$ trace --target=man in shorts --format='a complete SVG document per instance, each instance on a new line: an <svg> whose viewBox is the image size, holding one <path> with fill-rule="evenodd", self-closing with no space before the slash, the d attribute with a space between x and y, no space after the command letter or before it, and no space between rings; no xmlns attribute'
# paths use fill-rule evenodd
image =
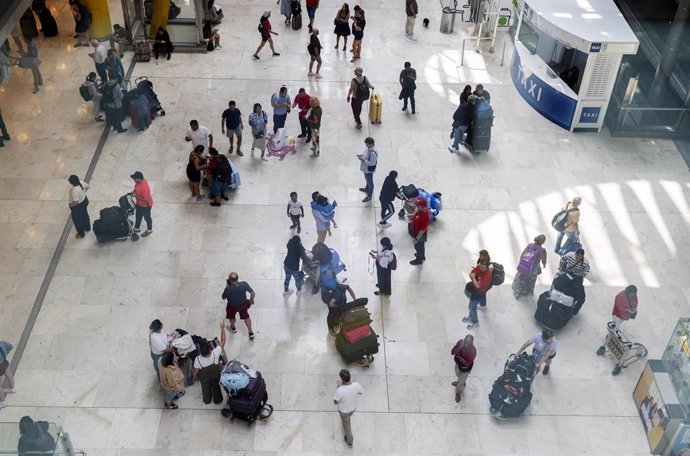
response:
<svg viewBox="0 0 690 456"><path fill-rule="evenodd" d="M226 134L229 139L230 145L228 153L232 155L233 149L233 139L235 135L237 138L237 152L238 156L243 156L241 150L243 123L241 113L239 109L237 109L235 101L230 101L227 109L222 113L221 128L223 134Z"/></svg>
<svg viewBox="0 0 690 456"><path fill-rule="evenodd" d="M531 345L533 345L532 358L536 364L538 373L539 368L544 363L543 375L547 375L549 372L551 363L556 354L556 339L552 331L544 328L541 332L536 334L526 341L520 348L517 353L518 355L527 349Z"/></svg>
<svg viewBox="0 0 690 456"><path fill-rule="evenodd" d="M222 295L222 299L227 300L226 311L226 316L230 322L230 329L232 333L238 332L235 325L236 321L236 314L239 313L240 317L245 323L249 332L249 339L253 340L254 336L251 319L248 312L249 307L254 304L255 294L254 290L244 281L240 282L236 272L231 272L228 277L227 281L227 285ZM249 292L249 298L246 297Z"/></svg>

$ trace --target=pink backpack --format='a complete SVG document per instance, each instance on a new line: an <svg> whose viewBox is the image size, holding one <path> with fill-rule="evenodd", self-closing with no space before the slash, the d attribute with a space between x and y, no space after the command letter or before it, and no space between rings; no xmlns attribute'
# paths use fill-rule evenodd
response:
<svg viewBox="0 0 690 456"><path fill-rule="evenodd" d="M531 273L537 265L540 260L540 249L533 244L531 244L526 250L524 254L520 258L519 262L517 266L517 270L522 273L527 274Z"/></svg>

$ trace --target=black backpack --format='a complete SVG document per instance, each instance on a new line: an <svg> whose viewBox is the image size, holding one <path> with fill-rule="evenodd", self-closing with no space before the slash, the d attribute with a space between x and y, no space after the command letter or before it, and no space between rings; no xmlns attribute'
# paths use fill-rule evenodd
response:
<svg viewBox="0 0 690 456"><path fill-rule="evenodd" d="M563 209L553 216L551 223L554 229L559 232L565 231L566 227L568 226L567 222L569 213L580 210L577 208L570 208L569 204L567 209Z"/></svg>
<svg viewBox="0 0 690 456"><path fill-rule="evenodd" d="M219 161L218 165L216 169L216 173L215 178L217 178L220 182L230 184L232 177L232 169L230 165L229 159L224 155L219 155Z"/></svg>
<svg viewBox="0 0 690 456"><path fill-rule="evenodd" d="M91 101L92 99L92 95L89 86L86 82L83 82L79 88L79 92L84 101Z"/></svg>
<svg viewBox="0 0 690 456"><path fill-rule="evenodd" d="M369 100L370 96L370 90L368 86L368 81L366 77L364 77L362 84L358 83L355 77L355 81L358 86L357 94L357 98L363 101Z"/></svg>
<svg viewBox="0 0 690 456"><path fill-rule="evenodd" d="M114 89L114 83L113 85L105 83L103 86L102 93L102 103L106 104L113 103L115 102Z"/></svg>

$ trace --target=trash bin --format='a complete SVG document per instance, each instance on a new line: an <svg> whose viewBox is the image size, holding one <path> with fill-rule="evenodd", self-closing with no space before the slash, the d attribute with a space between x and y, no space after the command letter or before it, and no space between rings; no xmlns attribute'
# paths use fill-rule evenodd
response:
<svg viewBox="0 0 690 456"><path fill-rule="evenodd" d="M443 7L442 12L442 16L440 26L440 32L446 34L451 34L454 32L455 14L455 9L448 7Z"/></svg>
<svg viewBox="0 0 690 456"><path fill-rule="evenodd" d="M492 107L485 101L481 99L475 104L475 115L470 129L467 133L466 143L469 147L472 153L478 153L482 151L489 151L491 140L491 132L494 117Z"/></svg>

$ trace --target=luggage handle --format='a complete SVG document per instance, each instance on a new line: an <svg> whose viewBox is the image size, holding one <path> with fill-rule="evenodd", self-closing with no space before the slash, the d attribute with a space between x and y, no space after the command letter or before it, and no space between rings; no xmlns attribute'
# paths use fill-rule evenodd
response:
<svg viewBox="0 0 690 456"><path fill-rule="evenodd" d="M139 82L144 80L147 81L149 81L148 80L147 76L142 76L140 77L135 79L135 85L138 86Z"/></svg>

